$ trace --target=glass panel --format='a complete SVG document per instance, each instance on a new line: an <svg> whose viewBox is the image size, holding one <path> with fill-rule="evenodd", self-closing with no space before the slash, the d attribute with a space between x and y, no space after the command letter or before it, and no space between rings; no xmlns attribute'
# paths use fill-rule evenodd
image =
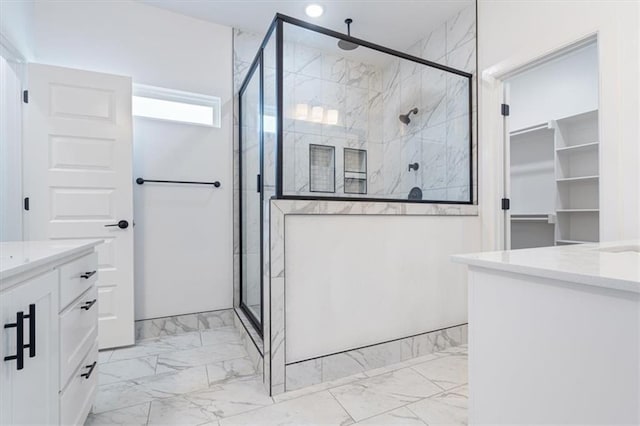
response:
<svg viewBox="0 0 640 426"><path fill-rule="evenodd" d="M283 90L284 132L283 196L328 197L432 201L470 202L470 177L471 152L470 135L470 78L362 46L349 51L338 46L338 39L291 24L284 23L284 86ZM338 154L346 153L345 149L360 150L362 158L366 158L366 171L354 174L343 161L352 157L341 155L335 156L335 191L315 193L310 186L312 166L309 154L311 145L332 146Z"/></svg>
<svg viewBox="0 0 640 426"><path fill-rule="evenodd" d="M260 140L261 133L260 106L260 66L258 65L253 72L245 89L240 95L240 102L241 106L240 115L241 122L240 138L241 174L242 183L241 190L241 221L242 237L241 246L242 306L253 319L256 324L261 324L262 315L261 288L261 209L262 198L258 184L261 163Z"/></svg>

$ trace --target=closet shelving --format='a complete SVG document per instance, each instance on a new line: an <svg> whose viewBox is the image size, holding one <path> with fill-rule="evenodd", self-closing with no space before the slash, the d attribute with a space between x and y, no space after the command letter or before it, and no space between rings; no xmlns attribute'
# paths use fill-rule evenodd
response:
<svg viewBox="0 0 640 426"><path fill-rule="evenodd" d="M511 190L512 210L511 217L512 248L575 244L599 241L599 161L598 110L593 110L510 132Z"/></svg>

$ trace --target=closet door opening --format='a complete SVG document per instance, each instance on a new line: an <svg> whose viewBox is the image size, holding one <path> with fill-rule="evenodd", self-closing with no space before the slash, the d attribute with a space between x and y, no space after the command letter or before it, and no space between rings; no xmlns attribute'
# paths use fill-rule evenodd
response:
<svg viewBox="0 0 640 426"><path fill-rule="evenodd" d="M505 104L509 105L506 121L507 137L505 145L505 195L510 201L506 216L506 249L515 249L574 244L599 241L599 135L598 56L596 39L592 39L523 70L505 81Z"/></svg>

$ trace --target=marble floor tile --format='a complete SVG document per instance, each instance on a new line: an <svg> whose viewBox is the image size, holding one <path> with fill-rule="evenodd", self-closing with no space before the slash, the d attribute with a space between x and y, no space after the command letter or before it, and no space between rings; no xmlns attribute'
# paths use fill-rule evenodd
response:
<svg viewBox="0 0 640 426"><path fill-rule="evenodd" d="M228 343L216 345L211 345L185 350L163 353L158 356L156 374L173 371L177 371L188 368L233 359L247 357L247 352L242 343Z"/></svg>
<svg viewBox="0 0 640 426"><path fill-rule="evenodd" d="M329 390L354 419L358 421L368 418L436 394L443 391L433 383L410 368L406 368L385 374L361 380L354 383Z"/></svg>
<svg viewBox="0 0 640 426"><path fill-rule="evenodd" d="M105 363L100 365L98 369L99 377L99 383L101 385L139 378L146 376L155 375L157 355L152 356L129 359Z"/></svg>
<svg viewBox="0 0 640 426"><path fill-rule="evenodd" d="M259 425L263 426L276 425L289 425L293 426L308 425L348 425L353 424L353 420L328 391L322 391L249 412L220 420L220 426L239 425Z"/></svg>
<svg viewBox="0 0 640 426"><path fill-rule="evenodd" d="M134 358L187 349L194 348L202 346L200 332L193 332L172 336L165 336L157 338L142 340L135 344L137 345L119 349L115 349L109 361L113 361Z"/></svg>
<svg viewBox="0 0 640 426"><path fill-rule="evenodd" d="M99 354L98 363L98 364L102 364L108 362L110 359L114 351L109 349L110 350L103 350L99 351L98 356Z"/></svg>
<svg viewBox="0 0 640 426"><path fill-rule="evenodd" d="M200 330L215 329L213 328L232 326L234 325L234 317L235 315L233 309L228 309L224 310L207 312L196 314L197 319L198 323L198 327Z"/></svg>
<svg viewBox="0 0 640 426"><path fill-rule="evenodd" d="M224 327L201 331L201 338L203 346L208 345L231 343L240 343L242 340L242 336L240 332L233 326L229 327Z"/></svg>
<svg viewBox="0 0 640 426"><path fill-rule="evenodd" d="M152 402L149 417L149 424L165 424L198 425L209 422L214 422L221 418L227 417L273 404L273 400L266 393L261 378L254 378L212 387L198 392L191 393L177 397L157 400Z"/></svg>
<svg viewBox="0 0 640 426"><path fill-rule="evenodd" d="M90 414L85 422L85 426L129 425L146 425L147 423L150 403L145 403L125 408L114 410L99 414Z"/></svg>
<svg viewBox="0 0 640 426"><path fill-rule="evenodd" d="M372 425L389 426L412 425L425 426L426 424L414 413L406 407L402 407L392 411L375 416L358 422L357 425Z"/></svg>
<svg viewBox="0 0 640 426"><path fill-rule="evenodd" d="M209 384L212 385L218 384L222 382L227 382L256 375L256 372L252 362L248 357L222 361L206 365Z"/></svg>
<svg viewBox="0 0 640 426"><path fill-rule="evenodd" d="M445 394L425 399L409 405L408 408L427 424L430 425L467 425L468 420L467 411L467 398L454 394Z"/></svg>
<svg viewBox="0 0 640 426"><path fill-rule="evenodd" d="M359 380L367 378L366 373L358 373L353 375L321 383L296 390L276 395L273 397L276 402L281 402L297 398L325 390L355 382Z"/></svg>
<svg viewBox="0 0 640 426"><path fill-rule="evenodd" d="M393 364L383 367L365 371L365 373L368 377L372 377L383 374L398 370L428 361L433 360L446 355L441 353L434 353L430 354Z"/></svg>
<svg viewBox="0 0 640 426"><path fill-rule="evenodd" d="M208 388L206 368L203 366L184 370L176 373L164 374L99 386L94 407L94 412L99 413L148 402L160 398L167 398Z"/></svg>
<svg viewBox="0 0 640 426"><path fill-rule="evenodd" d="M445 390L451 389L467 383L467 356L448 356L445 357L415 365L412 368Z"/></svg>

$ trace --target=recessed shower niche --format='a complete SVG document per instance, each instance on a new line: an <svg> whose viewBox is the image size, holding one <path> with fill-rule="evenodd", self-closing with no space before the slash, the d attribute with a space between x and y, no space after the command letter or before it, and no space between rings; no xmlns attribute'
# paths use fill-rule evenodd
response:
<svg viewBox="0 0 640 426"><path fill-rule="evenodd" d="M344 193L349 194L367 194L367 151L360 149L344 148Z"/></svg>

